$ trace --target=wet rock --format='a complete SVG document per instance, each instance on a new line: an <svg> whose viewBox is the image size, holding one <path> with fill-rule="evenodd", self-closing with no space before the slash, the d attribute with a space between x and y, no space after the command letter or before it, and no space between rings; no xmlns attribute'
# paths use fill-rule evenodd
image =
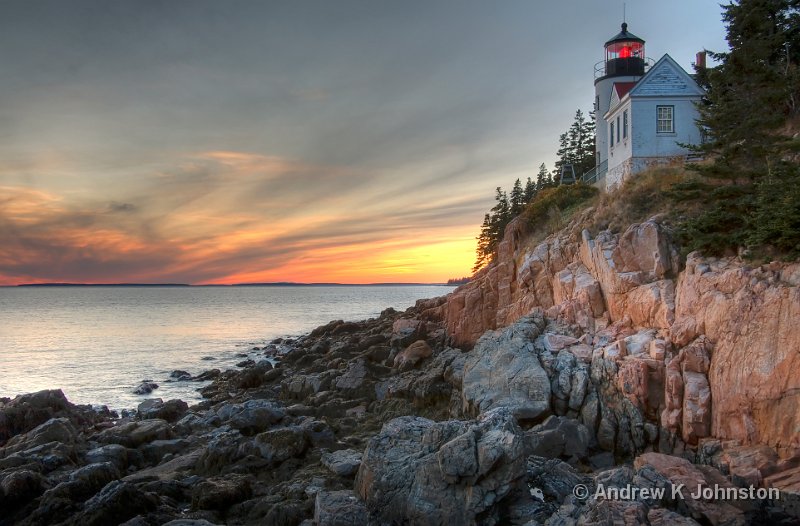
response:
<svg viewBox="0 0 800 526"><path fill-rule="evenodd" d="M66 417L50 419L24 434L15 436L6 443L5 447L0 448L0 457L4 457L17 452L28 450L54 442L64 444L74 444L77 438L77 432L71 421Z"/></svg>
<svg viewBox="0 0 800 526"><path fill-rule="evenodd" d="M168 454L172 455L181 454L188 450L191 446L191 442L186 439L173 439L169 440L155 440L140 447L141 455L147 460L153 462L159 462Z"/></svg>
<svg viewBox="0 0 800 526"><path fill-rule="evenodd" d="M125 482L115 481L110 483L85 503L83 510L75 522L77 524L92 526L104 526L110 524L117 524L141 514L152 511L157 507L158 499L153 495L142 491L132 484Z"/></svg>
<svg viewBox="0 0 800 526"><path fill-rule="evenodd" d="M98 442L106 444L119 444L129 448L135 448L154 440L164 440L173 438L174 435L169 425L165 420L157 419L152 419L125 423L108 429L101 432L97 437Z"/></svg>
<svg viewBox="0 0 800 526"><path fill-rule="evenodd" d="M439 423L419 417L401 417L386 423L379 434L370 440L356 478L356 491L365 502L373 520L378 522L413 523L417 521L428 524L443 523L470 524L480 514L485 520L497 512L496 507L524 477L525 470L522 434L512 414L506 409L490 410L474 422L448 421Z"/></svg>
<svg viewBox="0 0 800 526"><path fill-rule="evenodd" d="M151 392L159 387L156 383L149 381L144 381L138 385L132 392L133 394L140 395L150 394Z"/></svg>
<svg viewBox="0 0 800 526"><path fill-rule="evenodd" d="M12 400L4 403L0 400L0 445L11 437L28 431L54 417L70 417L75 418L76 408L73 404L69 403L61 390L45 390L37 392L18 396Z"/></svg>
<svg viewBox="0 0 800 526"><path fill-rule="evenodd" d="M252 488L249 476L230 475L223 478L219 477L211 478L203 481L193 487L192 492L192 506L195 509L206 510L223 510L228 508L232 505L248 499L252 496Z"/></svg>
<svg viewBox="0 0 800 526"><path fill-rule="evenodd" d="M245 402L241 404L231 404L225 405L217 411L217 415L222 422L227 423L233 428L239 430L244 434L253 434L264 430L283 419L285 415L285 411L274 402L269 400L258 399Z"/></svg>
<svg viewBox="0 0 800 526"><path fill-rule="evenodd" d="M550 381L534 350L533 342L543 329L544 321L540 316L524 318L503 330L488 332L481 338L466 359L462 384L462 397L464 413L470 415L477 415L497 407L505 407L511 410L518 420L534 420L542 418L550 411Z"/></svg>
<svg viewBox="0 0 800 526"><path fill-rule="evenodd" d="M211 369L191 378L192 381L206 381L213 380L217 378L221 375L221 371L218 369Z"/></svg>
<svg viewBox="0 0 800 526"><path fill-rule="evenodd" d="M191 379L191 374L186 371L180 370L175 370L170 373L169 378L170 378L176 381L183 381Z"/></svg>
<svg viewBox="0 0 800 526"><path fill-rule="evenodd" d="M130 462L130 450L122 445L116 444L109 444L88 451L85 456L86 461L91 464L109 462L115 466L120 470L125 470L128 466Z"/></svg>
<svg viewBox="0 0 800 526"><path fill-rule="evenodd" d="M303 429L299 427L287 427L275 429L256 435L254 444L262 457L272 464L277 464L290 458L298 456L305 452L308 446L307 438Z"/></svg>
<svg viewBox="0 0 800 526"><path fill-rule="evenodd" d="M42 494L47 486L47 481L42 475L36 472L24 469L9 473L0 480L0 509L17 507L30 501Z"/></svg>
<svg viewBox="0 0 800 526"><path fill-rule="evenodd" d="M314 512L314 521L317 526L358 526L367 524L368 517L367 510L363 502L356 497L351 490L344 490L340 491L321 491L317 493L315 501Z"/></svg>
<svg viewBox="0 0 800 526"><path fill-rule="evenodd" d="M159 398L146 400L138 405L137 409L140 419L162 419L168 422L175 422L185 414L188 409L188 404L182 400L174 399L164 402Z"/></svg>
<svg viewBox="0 0 800 526"><path fill-rule="evenodd" d="M216 524L208 521L204 519L176 519L165 523L161 526L219 526Z"/></svg>
<svg viewBox="0 0 800 526"><path fill-rule="evenodd" d="M347 450L340 450L328 453L324 453L321 458L321 464L338 476L347 477L353 476L358 470L361 464L362 452L349 449Z"/></svg>

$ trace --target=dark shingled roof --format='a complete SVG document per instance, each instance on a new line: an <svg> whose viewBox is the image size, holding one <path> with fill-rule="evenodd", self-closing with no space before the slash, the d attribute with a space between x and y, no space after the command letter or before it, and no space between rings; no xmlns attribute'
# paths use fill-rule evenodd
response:
<svg viewBox="0 0 800 526"><path fill-rule="evenodd" d="M621 26L622 31L612 38L605 43L605 46L616 42L625 41L633 41L638 42L644 44L645 42L644 40L627 31L627 23L623 22Z"/></svg>

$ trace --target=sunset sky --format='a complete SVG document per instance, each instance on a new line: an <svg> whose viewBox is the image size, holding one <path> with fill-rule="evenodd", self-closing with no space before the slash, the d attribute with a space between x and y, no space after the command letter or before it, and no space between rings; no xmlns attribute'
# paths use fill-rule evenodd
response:
<svg viewBox="0 0 800 526"><path fill-rule="evenodd" d="M474 260L475 236L497 186L510 187L516 178L533 177L542 161L552 168L559 134L568 127L577 108L589 111L593 98L593 65L603 57L603 42L619 31L623 1L453 0L184 1L24 0L0 5L0 285L37 282L229 283L275 281L320 282L439 282L468 274ZM647 41L647 55L656 59L667 52L689 71L696 50L724 50L724 32L717 0L628 0L628 29Z"/></svg>

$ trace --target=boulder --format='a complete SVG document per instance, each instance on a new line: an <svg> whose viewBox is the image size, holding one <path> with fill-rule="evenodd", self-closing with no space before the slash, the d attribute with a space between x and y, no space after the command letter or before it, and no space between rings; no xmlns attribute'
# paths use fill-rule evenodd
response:
<svg viewBox="0 0 800 526"><path fill-rule="evenodd" d="M339 450L328 453L323 453L321 460L322 465L338 476L347 477L355 475L359 468L361 463L362 453L351 449Z"/></svg>
<svg viewBox="0 0 800 526"><path fill-rule="evenodd" d="M316 496L314 510L314 522L316 526L359 526L367 524L368 514L364 503L355 496L351 490L344 490L340 491L319 491Z"/></svg>
<svg viewBox="0 0 800 526"><path fill-rule="evenodd" d="M230 404L222 406L216 413L222 422L227 423L233 428L239 430L244 434L253 434L267 429L284 418L285 413L281 407L273 401L260 399L250 400L241 404Z"/></svg>
<svg viewBox="0 0 800 526"><path fill-rule="evenodd" d="M74 523L89 526L104 526L110 524L118 524L139 515L155 510L159 501L154 495L145 492L130 483L119 481L113 481L107 485L98 493L88 500L84 505L83 510Z"/></svg>
<svg viewBox="0 0 800 526"><path fill-rule="evenodd" d="M527 455L533 455L550 458L565 457L573 457L582 458L586 456L590 440L590 432L584 425L573 419L564 417L550 416L541 424L533 427L524 433L525 451Z"/></svg>
<svg viewBox="0 0 800 526"><path fill-rule="evenodd" d="M496 514L505 497L523 481L525 473L524 451L522 433L510 411L504 407L483 413L478 420L470 422L453 421L437 422L418 417L401 417L387 422L379 434L370 439L356 478L356 491L365 502L371 517L376 523L471 524L480 516L485 520Z"/></svg>
<svg viewBox="0 0 800 526"><path fill-rule="evenodd" d="M223 510L228 508L232 505L250 498L253 494L249 477L238 475L231 475L224 477L216 477L205 480L195 485L192 490L192 508L202 510Z"/></svg>
<svg viewBox="0 0 800 526"><path fill-rule="evenodd" d="M745 512L754 508L755 502L719 499L715 500L694 499L691 495L697 492L698 487L709 488L733 489L734 487L719 471L709 466L692 465L687 459L656 453L645 453L635 459L634 466L638 474L648 468L667 480L673 487L677 487L681 497L678 498L691 517L705 523L717 525L743 525L747 523Z"/></svg>
<svg viewBox="0 0 800 526"><path fill-rule="evenodd" d="M47 486L47 481L41 474L30 470L24 469L12 472L0 479L0 509L5 508L15 508L32 500L42 494Z"/></svg>
<svg viewBox="0 0 800 526"><path fill-rule="evenodd" d="M297 426L273 429L255 436L254 444L262 457L272 464L277 464L290 458L298 456L305 452L308 447L308 441L305 433L303 429Z"/></svg>
<svg viewBox="0 0 800 526"><path fill-rule="evenodd" d="M98 434L96 438L98 442L106 444L119 444L129 448L137 448L143 444L157 440L173 439L174 435L169 425L165 420L157 419L150 419L125 423L105 430Z"/></svg>
<svg viewBox="0 0 800 526"><path fill-rule="evenodd" d="M401 352L397 354L394 360L394 367L404 370L412 369L419 361L429 357L434 353L425 340L417 340Z"/></svg>
<svg viewBox="0 0 800 526"><path fill-rule="evenodd" d="M138 395L143 395L150 394L151 392L159 387L156 383L149 381L144 381L133 389L132 393Z"/></svg>
<svg viewBox="0 0 800 526"><path fill-rule="evenodd" d="M550 381L535 352L533 342L543 329L544 321L541 316L529 316L502 330L486 332L466 358L462 383L462 401L464 414L475 416L498 407L507 407L518 420L534 421L547 415L550 410Z"/></svg>
<svg viewBox="0 0 800 526"><path fill-rule="evenodd" d="M0 446L11 437L28 431L45 422L51 418L63 416L70 417L76 413L76 407L68 401L61 390L45 390L37 392L18 396L9 402L4 404L0 400Z"/></svg>
<svg viewBox="0 0 800 526"><path fill-rule="evenodd" d="M53 442L65 444L74 444L77 438L77 432L71 421L67 418L62 417L60 418L52 418L41 424L24 434L15 436L6 443L5 447L0 448L0 457L4 457L20 451L24 451Z"/></svg>
<svg viewBox="0 0 800 526"><path fill-rule="evenodd" d="M159 398L146 400L138 405L137 409L139 417L143 419L162 419L170 422L174 422L178 420L185 414L188 409L188 404L182 400L174 399L164 402Z"/></svg>

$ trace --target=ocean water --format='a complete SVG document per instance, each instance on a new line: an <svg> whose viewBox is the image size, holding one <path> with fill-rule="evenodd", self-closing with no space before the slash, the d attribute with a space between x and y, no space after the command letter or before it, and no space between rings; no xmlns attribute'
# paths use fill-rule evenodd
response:
<svg viewBox="0 0 800 526"><path fill-rule="evenodd" d="M212 368L227 369L242 361L241 352L253 356L252 347L260 347L276 337L298 336L334 319L357 320L375 317L388 306L402 311L419 299L448 294L453 286L316 286L310 287L278 286L270 287L34 287L0 288L0 396L12 397L18 394L60 387L73 403L105 405L112 409L133 408L147 397L180 398L190 403L200 399L197 382L167 382L170 372L179 368L195 375ZM160 387L148 396L133 395L132 390L144 379L154 380Z"/></svg>

